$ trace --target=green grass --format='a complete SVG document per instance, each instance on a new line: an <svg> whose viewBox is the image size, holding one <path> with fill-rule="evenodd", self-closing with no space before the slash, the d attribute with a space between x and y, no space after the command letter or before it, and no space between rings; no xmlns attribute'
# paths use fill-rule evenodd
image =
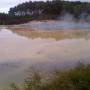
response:
<svg viewBox="0 0 90 90"><path fill-rule="evenodd" d="M73 69L61 71L57 71L53 72L51 77L48 77L49 79L42 78L42 76L39 72L35 72L32 74L32 78L31 76L25 79L25 80L24 84L20 87L17 85L13 83L14 84L11 84L9 89L6 90L90 90L90 65L78 64L80 65L76 65L78 66L74 68Z"/></svg>

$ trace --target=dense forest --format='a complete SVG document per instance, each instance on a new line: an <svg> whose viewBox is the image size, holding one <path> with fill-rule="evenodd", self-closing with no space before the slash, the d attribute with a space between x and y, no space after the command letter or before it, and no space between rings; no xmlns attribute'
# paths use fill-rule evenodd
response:
<svg viewBox="0 0 90 90"><path fill-rule="evenodd" d="M90 3L88 2L84 2L76 1L72 2L68 1L56 0L49 1L49 0L48 1L44 2L46 1L31 1L23 3L11 8L10 9L8 13L9 14L4 13L0 13L0 23L1 25L8 24L16 24L28 22L32 20L40 20L59 19L57 18L61 19L61 17L67 14L68 14L72 15L75 20L77 21L81 19L82 18L86 21L90 21Z"/></svg>

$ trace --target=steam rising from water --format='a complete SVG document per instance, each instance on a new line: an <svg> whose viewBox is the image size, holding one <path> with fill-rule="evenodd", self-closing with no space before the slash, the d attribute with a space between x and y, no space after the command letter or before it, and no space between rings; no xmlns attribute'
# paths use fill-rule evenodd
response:
<svg viewBox="0 0 90 90"><path fill-rule="evenodd" d="M86 15L87 14L82 14L80 18L78 20L74 20L76 19L72 16L73 15L67 14L63 15L62 17L58 17L58 20L54 21L47 21L49 20L45 21L36 21L38 22L34 21L28 24L33 28L43 30L55 30L66 29L64 30L71 29L90 29L90 16Z"/></svg>
<svg viewBox="0 0 90 90"><path fill-rule="evenodd" d="M47 21L43 22L41 21L35 22L36 21L30 23L30 25L31 27L36 29L43 30L58 30L62 29L60 30L64 29L66 30L69 29L90 29L90 23L86 22L80 22L66 21Z"/></svg>
<svg viewBox="0 0 90 90"><path fill-rule="evenodd" d="M90 22L90 15L86 14L87 13L82 13L81 15L76 17L70 14L66 13L63 15L58 17L57 19L60 20L67 21L71 21L76 22L74 21L81 22Z"/></svg>

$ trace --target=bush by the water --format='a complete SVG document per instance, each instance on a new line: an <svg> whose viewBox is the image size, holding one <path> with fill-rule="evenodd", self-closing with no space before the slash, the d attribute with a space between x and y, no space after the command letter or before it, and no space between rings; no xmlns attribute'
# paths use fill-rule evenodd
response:
<svg viewBox="0 0 90 90"><path fill-rule="evenodd" d="M49 79L42 78L41 74L37 72L35 72L32 76L32 77L26 79L23 86L19 87L19 86L13 83L12 85L11 83L10 89L7 90L90 90L90 65L87 65L81 64L79 65L73 69L61 71L55 71L52 75L51 77L48 77Z"/></svg>

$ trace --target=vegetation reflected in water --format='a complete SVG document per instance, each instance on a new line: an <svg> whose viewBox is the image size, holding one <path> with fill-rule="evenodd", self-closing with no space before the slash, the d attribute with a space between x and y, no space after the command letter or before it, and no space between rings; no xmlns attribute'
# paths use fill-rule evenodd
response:
<svg viewBox="0 0 90 90"><path fill-rule="evenodd" d="M14 33L18 34L18 35L33 39L38 38L46 39L51 38L56 40L69 39L78 38L76 39L81 38L89 39L90 37L90 30L63 30L49 31L44 31L46 30L42 31L38 30L34 30L30 29L32 30L21 28L18 28L10 30Z"/></svg>
<svg viewBox="0 0 90 90"><path fill-rule="evenodd" d="M88 30L72 30L62 31L64 30L58 31L46 31L34 30L30 29L18 28L19 29L13 28L15 29L2 29L0 32L0 43L1 41L0 48L0 72L2 72L0 78L0 88L7 86L8 83L13 81L17 83L21 83L23 79L24 79L26 75L26 71L28 68L33 66L34 67L42 71L46 71L55 69L55 68L59 69L62 68L66 69L65 68L73 67L72 66L79 61L86 63L90 63L90 49L89 51L90 43L90 38L89 40L90 35L90 31Z"/></svg>

